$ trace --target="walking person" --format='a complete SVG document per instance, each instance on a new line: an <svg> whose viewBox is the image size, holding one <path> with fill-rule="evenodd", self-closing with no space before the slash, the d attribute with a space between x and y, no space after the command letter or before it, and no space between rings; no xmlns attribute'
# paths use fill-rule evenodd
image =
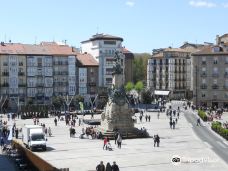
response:
<svg viewBox="0 0 228 171"><path fill-rule="evenodd" d="M54 121L56 127L57 125L57 119L55 117Z"/></svg>
<svg viewBox="0 0 228 171"><path fill-rule="evenodd" d="M170 123L170 129L172 129L172 125L173 123L170 119L169 125Z"/></svg>
<svg viewBox="0 0 228 171"><path fill-rule="evenodd" d="M115 145L116 144L118 136L119 133L116 131L114 137L115 141Z"/></svg>
<svg viewBox="0 0 228 171"><path fill-rule="evenodd" d="M201 126L200 119L199 117L197 120L197 127L198 125Z"/></svg>
<svg viewBox="0 0 228 171"><path fill-rule="evenodd" d="M151 116L149 114L148 119L150 123Z"/></svg>
<svg viewBox="0 0 228 171"><path fill-rule="evenodd" d="M121 150L122 138L120 134L119 133L117 140L118 148L120 148Z"/></svg>
<svg viewBox="0 0 228 171"><path fill-rule="evenodd" d="M160 110L157 115L158 120L160 117Z"/></svg>
<svg viewBox="0 0 228 171"><path fill-rule="evenodd" d="M139 116L140 122L142 122L142 115Z"/></svg>
<svg viewBox="0 0 228 171"><path fill-rule="evenodd" d="M174 120L173 119L172 126L174 130L175 128L175 124L176 124Z"/></svg>
<svg viewBox="0 0 228 171"><path fill-rule="evenodd" d="M5 143L4 144L4 140L2 136L1 138L1 142L0 140L1 146L1 148L3 148Z"/></svg>
<svg viewBox="0 0 228 171"><path fill-rule="evenodd" d="M160 143L160 138L158 134L157 135L157 147L159 147Z"/></svg>
<svg viewBox="0 0 228 171"><path fill-rule="evenodd" d="M97 164L96 171L105 171L105 167L103 163L103 162L102 160L98 166Z"/></svg>
<svg viewBox="0 0 228 171"><path fill-rule="evenodd" d="M106 136L104 139L103 149L104 151L104 147L107 151L107 144L108 140Z"/></svg>
<svg viewBox="0 0 228 171"><path fill-rule="evenodd" d="M119 171L119 168L115 161L114 160L112 167L112 171Z"/></svg>
<svg viewBox="0 0 228 171"><path fill-rule="evenodd" d="M153 139L154 137L154 148L156 146L157 140L157 135L154 135Z"/></svg>
<svg viewBox="0 0 228 171"><path fill-rule="evenodd" d="M50 127L49 126L48 131L49 137L53 136L52 135L52 132Z"/></svg>
<svg viewBox="0 0 228 171"><path fill-rule="evenodd" d="M112 171L112 167L110 163L108 162L106 165L106 170L104 171Z"/></svg>

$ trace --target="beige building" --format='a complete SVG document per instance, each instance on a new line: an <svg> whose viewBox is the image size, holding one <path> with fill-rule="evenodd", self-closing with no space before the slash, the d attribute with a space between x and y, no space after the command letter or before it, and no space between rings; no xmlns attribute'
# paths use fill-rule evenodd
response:
<svg viewBox="0 0 228 171"><path fill-rule="evenodd" d="M196 52L192 54L193 60L193 80L194 94L193 103L196 105L211 107L228 107L228 34L221 36L222 37L217 36L217 43L219 44L206 46L200 51Z"/></svg>
<svg viewBox="0 0 228 171"><path fill-rule="evenodd" d="M80 85L78 79L77 61L81 61L86 69L88 70L88 84L85 85L87 89L86 93L95 96L97 89L96 89L98 78L97 74L98 70L98 64L92 56L79 54L75 49L67 45L53 42L43 42L39 45L35 45L15 43L4 43L2 42L0 46L0 94L1 104L5 99L9 99L9 105L15 112L18 104L23 105L31 102L34 104L51 104L53 96L67 96L65 95L76 96ZM81 59L77 60L77 55ZM94 66L90 65L93 61ZM83 64L86 60L86 65Z"/></svg>
<svg viewBox="0 0 228 171"><path fill-rule="evenodd" d="M188 46L181 48L168 48L164 49L154 50L154 52L151 59L148 60L147 73L147 87L153 91L155 95L161 95L158 93L162 91L166 91L169 93L169 97L175 99L188 98L189 100L192 96L191 73L191 60L190 55L193 50L191 49L187 49Z"/></svg>

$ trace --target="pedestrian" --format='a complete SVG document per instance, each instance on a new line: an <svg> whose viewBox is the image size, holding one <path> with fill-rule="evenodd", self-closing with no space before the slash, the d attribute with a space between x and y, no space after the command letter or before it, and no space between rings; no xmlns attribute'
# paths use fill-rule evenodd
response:
<svg viewBox="0 0 228 171"><path fill-rule="evenodd" d="M45 127L44 131L46 136L47 136L48 131L46 127Z"/></svg>
<svg viewBox="0 0 228 171"><path fill-rule="evenodd" d="M174 130L175 128L175 121L173 119L172 126Z"/></svg>
<svg viewBox="0 0 228 171"><path fill-rule="evenodd" d="M50 127L49 126L48 131L49 137L53 136L52 135L52 132Z"/></svg>
<svg viewBox="0 0 228 171"><path fill-rule="evenodd" d="M170 129L172 129L172 123L171 119L169 123L170 125Z"/></svg>
<svg viewBox="0 0 228 171"><path fill-rule="evenodd" d="M160 116L160 110L157 115L158 120Z"/></svg>
<svg viewBox="0 0 228 171"><path fill-rule="evenodd" d="M1 148L5 147L4 146L4 140L2 136L1 139L1 143L0 141L1 145Z"/></svg>
<svg viewBox="0 0 228 171"><path fill-rule="evenodd" d="M177 116L179 120L180 113L178 111Z"/></svg>
<svg viewBox="0 0 228 171"><path fill-rule="evenodd" d="M149 114L148 119L150 123L150 121L151 118Z"/></svg>
<svg viewBox="0 0 228 171"><path fill-rule="evenodd" d="M91 119L94 119L94 114L95 113L91 112Z"/></svg>
<svg viewBox="0 0 228 171"><path fill-rule="evenodd" d="M106 165L106 170L104 171L112 171L112 167L110 163L108 162Z"/></svg>
<svg viewBox="0 0 228 171"><path fill-rule="evenodd" d="M148 118L148 117L149 116L145 115L146 123Z"/></svg>
<svg viewBox="0 0 228 171"><path fill-rule="evenodd" d="M175 122L177 125L178 120L176 117Z"/></svg>
<svg viewBox="0 0 228 171"><path fill-rule="evenodd" d="M119 148L121 148L122 140L122 138L120 134L119 133L117 140L118 149Z"/></svg>
<svg viewBox="0 0 228 171"><path fill-rule="evenodd" d="M39 118L36 118L37 125L39 125Z"/></svg>
<svg viewBox="0 0 228 171"><path fill-rule="evenodd" d="M153 139L154 137L154 148L156 146L157 140L157 135L154 135Z"/></svg>
<svg viewBox="0 0 228 171"><path fill-rule="evenodd" d="M160 143L160 138L158 134L157 135L156 139L157 137L157 147L159 147Z"/></svg>
<svg viewBox="0 0 228 171"><path fill-rule="evenodd" d="M140 122L142 122L142 115L139 116Z"/></svg>
<svg viewBox="0 0 228 171"><path fill-rule="evenodd" d="M57 126L57 118L54 119L55 126Z"/></svg>
<svg viewBox="0 0 228 171"><path fill-rule="evenodd" d="M197 126L200 125L201 127L200 118L198 118L197 121Z"/></svg>
<svg viewBox="0 0 228 171"><path fill-rule="evenodd" d="M105 171L105 167L103 163L103 162L102 160L98 166L97 164L96 171Z"/></svg>
<svg viewBox="0 0 228 171"><path fill-rule="evenodd" d="M112 167L112 171L119 171L119 168L115 161L114 160Z"/></svg>
<svg viewBox="0 0 228 171"><path fill-rule="evenodd" d="M17 127L15 130L15 135L16 139L18 139L18 135L19 131Z"/></svg>
<svg viewBox="0 0 228 171"><path fill-rule="evenodd" d="M107 139L108 141L107 137L104 138L103 151L105 147L106 151L107 149Z"/></svg>
<svg viewBox="0 0 228 171"><path fill-rule="evenodd" d="M115 145L116 144L118 136L119 133L116 131L114 137L115 141Z"/></svg>

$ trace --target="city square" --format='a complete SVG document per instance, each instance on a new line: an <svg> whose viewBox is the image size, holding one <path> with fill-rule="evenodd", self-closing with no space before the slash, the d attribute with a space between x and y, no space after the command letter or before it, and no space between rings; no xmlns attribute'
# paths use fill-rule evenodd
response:
<svg viewBox="0 0 228 171"><path fill-rule="evenodd" d="M48 0L37 1L1 1L0 53L0 171L158 171L228 171L228 24L222 18L227 18L228 0L191 0L157 1L122 0L86 0L80 1L66 0L62 1Z"/></svg>

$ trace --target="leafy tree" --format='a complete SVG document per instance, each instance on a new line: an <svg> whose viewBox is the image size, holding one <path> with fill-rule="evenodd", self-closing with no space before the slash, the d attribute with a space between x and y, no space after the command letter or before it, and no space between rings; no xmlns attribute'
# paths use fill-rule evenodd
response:
<svg viewBox="0 0 228 171"><path fill-rule="evenodd" d="M52 103L56 109L60 109L63 104L64 104L64 100L60 97L55 97L57 96L53 97L52 102Z"/></svg>
<svg viewBox="0 0 228 171"><path fill-rule="evenodd" d="M142 91L144 86L142 81L138 81L135 85L135 90L139 93Z"/></svg>
<svg viewBox="0 0 228 171"><path fill-rule="evenodd" d="M142 103L147 104L151 104L152 100L153 102L152 94L150 90L143 90L141 95L142 99Z"/></svg>
<svg viewBox="0 0 228 171"><path fill-rule="evenodd" d="M130 92L134 87L134 84L132 82L128 82L125 86L125 88L126 92Z"/></svg>
<svg viewBox="0 0 228 171"><path fill-rule="evenodd" d="M138 81L142 81L146 82L147 72L147 67L148 59L152 56L148 53L137 53L139 54L134 54L133 69L133 82L136 83Z"/></svg>

